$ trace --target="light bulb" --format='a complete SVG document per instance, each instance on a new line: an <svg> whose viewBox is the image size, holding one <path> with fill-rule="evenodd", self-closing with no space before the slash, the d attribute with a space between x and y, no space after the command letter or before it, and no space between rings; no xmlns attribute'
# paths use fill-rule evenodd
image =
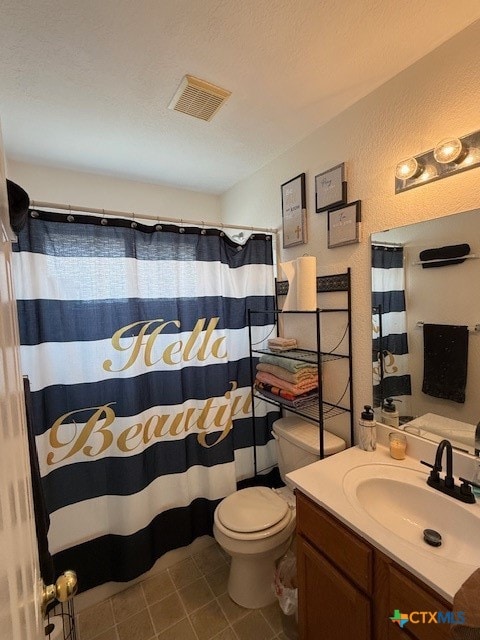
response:
<svg viewBox="0 0 480 640"><path fill-rule="evenodd" d="M396 178L400 180L406 180L414 177L418 177L422 172L423 168L414 157L411 157L398 163L396 167L395 174Z"/></svg>
<svg viewBox="0 0 480 640"><path fill-rule="evenodd" d="M446 138L438 143L434 150L433 154L436 161L441 164L447 164L452 162L459 163L464 159L468 151L463 145L460 139L456 138Z"/></svg>
<svg viewBox="0 0 480 640"><path fill-rule="evenodd" d="M432 165L426 165L419 179L419 182L427 182L438 175L438 172L436 167Z"/></svg>
<svg viewBox="0 0 480 640"><path fill-rule="evenodd" d="M469 149L468 153L462 162L460 166L465 167L463 166L468 166L480 163L480 149L476 147L473 147Z"/></svg>

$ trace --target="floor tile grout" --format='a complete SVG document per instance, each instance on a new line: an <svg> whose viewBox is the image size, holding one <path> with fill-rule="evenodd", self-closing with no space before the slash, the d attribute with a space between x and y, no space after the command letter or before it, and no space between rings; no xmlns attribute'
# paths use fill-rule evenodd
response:
<svg viewBox="0 0 480 640"><path fill-rule="evenodd" d="M222 552L221 563L218 559L219 548L212 545L201 552L182 561L178 565L189 560L193 563L195 576L184 583L185 575L179 572L174 580L172 570L176 565L165 568L159 575L165 571L174 589L163 597L152 602L148 601L145 585L149 580L153 580L156 576L151 576L147 580L139 581L130 588L140 584L141 598L144 605L142 608L121 621L123 623L147 608L148 617L154 631L154 636L147 640L157 640L163 634L182 621L186 620L196 640L205 640L205 636L200 637L191 618L194 615L202 609L213 603L221 613L227 624L222 630L207 640L214 640L229 630L233 638L239 640L239 636L235 630L234 625L242 621L254 611L259 611L261 620L266 624L271 633L268 640L280 640L280 635L284 630L277 631L261 609L244 609L238 616L231 620L227 614L227 609L223 607L220 598L225 602L223 596L228 595L227 584L223 585L225 589L220 593L215 592L208 579L211 575L229 566L228 560ZM158 633L150 608L175 594L178 599L184 614L182 618L176 621ZM202 580L208 591L209 600L188 612L186 604L182 598L181 592L194 583ZM114 596L107 598L114 622L114 626L104 630L90 640L94 640L100 635L113 629L119 640L120 636L118 627L121 622L117 622L113 606L113 600ZM218 549L213 554L211 549ZM224 583L219 581L218 586ZM202 553L205 554L202 560Z"/></svg>

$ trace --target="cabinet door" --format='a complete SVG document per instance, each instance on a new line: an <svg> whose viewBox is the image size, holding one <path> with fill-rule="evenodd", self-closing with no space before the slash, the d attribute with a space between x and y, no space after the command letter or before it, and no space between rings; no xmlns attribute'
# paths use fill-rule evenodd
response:
<svg viewBox="0 0 480 640"><path fill-rule="evenodd" d="M321 638L327 640L371 640L371 620L370 601L302 537L297 536L297 547L299 608L299 628L301 640L317 640Z"/></svg>
<svg viewBox="0 0 480 640"><path fill-rule="evenodd" d="M377 551L375 555L375 578L376 636L377 640L395 640L401 637L422 640L448 640L450 636L450 624L433 624L428 622L429 616L425 616L425 622L421 622L421 613L416 616L416 621L407 623L402 630L389 619L397 608L401 613L422 612L451 611L451 605L445 601L423 584L399 567L389 558Z"/></svg>

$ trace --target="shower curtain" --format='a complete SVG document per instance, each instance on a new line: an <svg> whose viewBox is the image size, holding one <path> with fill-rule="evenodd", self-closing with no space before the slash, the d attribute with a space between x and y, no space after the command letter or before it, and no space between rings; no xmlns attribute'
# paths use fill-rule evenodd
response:
<svg viewBox="0 0 480 640"><path fill-rule="evenodd" d="M374 244L372 248L372 304L373 336L372 345L373 367L373 399L375 408L380 406L385 398L394 397L402 402L397 407L402 415L408 415L410 408L411 382L408 359L408 344L406 324L405 280L403 260L404 256L403 247Z"/></svg>
<svg viewBox="0 0 480 640"><path fill-rule="evenodd" d="M219 230L163 225L148 226L136 222L33 211L26 228L19 234L14 256L14 276L20 324L22 369L30 379L32 411L41 474L51 523L49 540L57 574L69 567L78 571L81 591L109 581L128 581L147 571L162 554L212 532L213 511L221 498L234 491L239 480L253 476L253 462L247 309L274 309L274 282L271 235L255 234L241 247ZM255 440L265 465L276 463L270 427L277 414L264 403L256 409ZM261 346L273 329L272 315L254 314L258 324L252 328L252 339Z"/></svg>

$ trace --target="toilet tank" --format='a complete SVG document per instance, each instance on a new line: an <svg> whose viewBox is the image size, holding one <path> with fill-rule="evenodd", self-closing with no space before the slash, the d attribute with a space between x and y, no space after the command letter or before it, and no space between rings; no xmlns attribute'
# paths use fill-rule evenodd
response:
<svg viewBox="0 0 480 640"><path fill-rule="evenodd" d="M272 432L277 443L278 466L281 478L286 485L290 484L285 477L287 473L303 467L315 462L320 459L319 425L311 423L297 416L277 419L272 426ZM330 455L346 448L345 441L332 433L324 430L324 456Z"/></svg>

